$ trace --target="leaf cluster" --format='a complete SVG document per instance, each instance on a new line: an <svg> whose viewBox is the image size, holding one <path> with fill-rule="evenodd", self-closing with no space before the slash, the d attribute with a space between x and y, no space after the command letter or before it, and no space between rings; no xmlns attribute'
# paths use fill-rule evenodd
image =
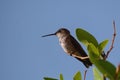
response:
<svg viewBox="0 0 120 80"><path fill-rule="evenodd" d="M73 80L82 80L81 74L79 70L73 77ZM58 79L48 77L44 77L44 80L58 80ZM59 76L59 80L65 80L64 79L62 74L61 73Z"/></svg>
<svg viewBox="0 0 120 80"><path fill-rule="evenodd" d="M99 73L98 75L99 72L105 76L106 77L110 79L111 80L115 80L116 71L116 67L110 62L106 60L104 60L104 57L102 55L104 51L104 49L106 46L108 42L108 40L105 40L100 43L98 43L98 42L94 36L88 32L80 28L77 28L76 30L76 34L79 41L85 45L87 49L89 55L90 61L94 64L97 69L93 68L94 76L95 77L99 77L100 80L103 80L102 75L101 77ZM98 72L97 70L98 68ZM96 78L95 80L97 80Z"/></svg>

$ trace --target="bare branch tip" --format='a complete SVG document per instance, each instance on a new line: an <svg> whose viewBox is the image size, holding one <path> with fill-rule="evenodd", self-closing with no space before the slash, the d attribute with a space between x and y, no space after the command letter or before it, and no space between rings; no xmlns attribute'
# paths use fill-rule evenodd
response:
<svg viewBox="0 0 120 80"><path fill-rule="evenodd" d="M112 42L110 48L107 52L105 59L107 58L109 54L112 50L113 48L116 35L116 30L115 21L113 19L113 28L114 34L113 32Z"/></svg>

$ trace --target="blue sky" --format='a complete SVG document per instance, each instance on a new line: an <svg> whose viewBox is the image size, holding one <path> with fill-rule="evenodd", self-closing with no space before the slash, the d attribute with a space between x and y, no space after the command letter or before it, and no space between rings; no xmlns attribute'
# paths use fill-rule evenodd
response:
<svg viewBox="0 0 120 80"><path fill-rule="evenodd" d="M85 69L86 69L82 63L64 53L64 52L60 46L58 40L56 36L47 37L45 38L41 38L41 36L47 34L52 33L59 29L59 28L64 27L70 30L72 35L76 37L75 33L75 29L80 27L88 31L94 35L99 42L104 41L102 40L108 39L110 40L106 50L107 51L110 45L113 32L112 22L114 19L116 23L117 33L116 39L115 41L114 48L110 54L108 60L117 66L120 62L120 55L119 51L120 45L119 46L120 40L120 8L120 1L118 0L99 0L101 1L93 0L40 0L0 0L0 55L0 80L42 80L43 77L46 76L58 78L61 72L64 76L65 80L72 80L73 75L78 71L81 71L83 75ZM92 69L91 67L88 71L87 75L86 80L93 80ZM83 45L82 46L85 48Z"/></svg>

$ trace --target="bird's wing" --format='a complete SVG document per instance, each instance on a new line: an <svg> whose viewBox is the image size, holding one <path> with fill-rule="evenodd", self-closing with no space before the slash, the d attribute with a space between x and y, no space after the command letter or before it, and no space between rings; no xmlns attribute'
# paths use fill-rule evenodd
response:
<svg viewBox="0 0 120 80"><path fill-rule="evenodd" d="M87 56L87 54L86 53L78 42L73 36L69 36L71 37L70 40L71 38L70 42L71 40L71 44L73 44L73 46L78 52L79 50L80 55L83 57Z"/></svg>

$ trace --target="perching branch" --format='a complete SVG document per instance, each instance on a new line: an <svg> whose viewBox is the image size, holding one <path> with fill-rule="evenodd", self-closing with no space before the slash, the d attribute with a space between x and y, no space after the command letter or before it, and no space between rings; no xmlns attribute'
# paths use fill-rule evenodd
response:
<svg viewBox="0 0 120 80"><path fill-rule="evenodd" d="M82 60L86 59L90 59L89 58L88 56L84 57L81 57L74 54L72 54L72 56L78 58Z"/></svg>
<svg viewBox="0 0 120 80"><path fill-rule="evenodd" d="M110 47L108 51L107 52L105 59L107 58L109 54L112 50L113 48L116 35L116 30L115 21L113 21L113 25L114 33L112 38L112 42Z"/></svg>

